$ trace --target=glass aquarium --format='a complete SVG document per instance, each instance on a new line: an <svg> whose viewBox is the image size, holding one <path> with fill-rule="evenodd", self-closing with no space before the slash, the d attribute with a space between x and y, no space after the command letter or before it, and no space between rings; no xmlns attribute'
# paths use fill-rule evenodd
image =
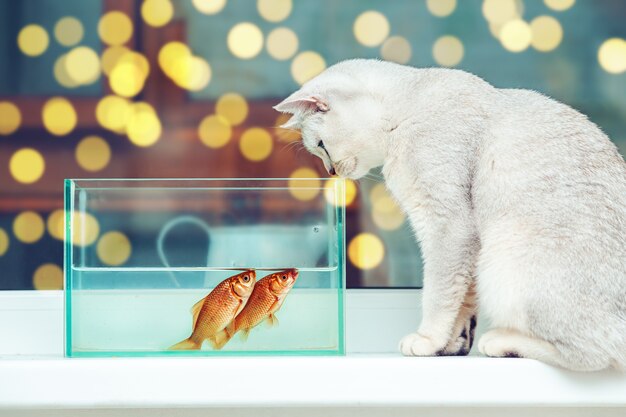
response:
<svg viewBox="0 0 626 417"><path fill-rule="evenodd" d="M343 179L292 178L288 179L106 179L65 180L65 281L66 355L72 357L171 355L340 355L344 353L344 296L345 284L344 241L345 193ZM281 287L280 279L292 281Z"/></svg>

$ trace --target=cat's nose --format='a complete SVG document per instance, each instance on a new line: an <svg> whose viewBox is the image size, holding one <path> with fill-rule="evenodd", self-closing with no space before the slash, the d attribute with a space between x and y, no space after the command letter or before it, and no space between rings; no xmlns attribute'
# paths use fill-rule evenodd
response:
<svg viewBox="0 0 626 417"><path fill-rule="evenodd" d="M331 165L329 169L328 170L329 175L333 176L336 175L336 172L333 166Z"/></svg>

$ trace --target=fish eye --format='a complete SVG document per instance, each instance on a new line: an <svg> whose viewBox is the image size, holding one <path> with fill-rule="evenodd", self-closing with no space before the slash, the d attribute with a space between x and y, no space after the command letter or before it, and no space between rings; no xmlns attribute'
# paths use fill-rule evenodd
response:
<svg viewBox="0 0 626 417"><path fill-rule="evenodd" d="M286 274L285 276L284 274L282 277L282 280L286 280L287 278Z"/></svg>
<svg viewBox="0 0 626 417"><path fill-rule="evenodd" d="M244 282L248 282L250 279L248 275L245 275L243 278Z"/></svg>

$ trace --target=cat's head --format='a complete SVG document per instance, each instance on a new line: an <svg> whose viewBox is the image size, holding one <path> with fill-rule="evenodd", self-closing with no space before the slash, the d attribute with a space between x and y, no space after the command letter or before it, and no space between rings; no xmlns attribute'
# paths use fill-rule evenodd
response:
<svg viewBox="0 0 626 417"><path fill-rule="evenodd" d="M320 158L329 174L356 179L366 175L370 169L382 165L384 156L382 135L384 131L381 125L382 111L380 102L356 79L338 71L333 71L333 66L308 82L282 102L274 107L278 111L294 115L282 127L301 131L303 143L307 150Z"/></svg>

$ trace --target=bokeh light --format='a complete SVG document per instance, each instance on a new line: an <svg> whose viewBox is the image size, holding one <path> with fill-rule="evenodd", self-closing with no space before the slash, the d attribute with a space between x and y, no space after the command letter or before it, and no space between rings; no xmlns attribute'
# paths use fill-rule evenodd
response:
<svg viewBox="0 0 626 417"><path fill-rule="evenodd" d="M335 178L331 178L326 180L324 192L324 195L328 203L335 205L339 205L340 201L335 195L335 182L340 180ZM345 206L350 206L354 201L357 195L357 190L356 183L352 180L346 179L344 180L345 188Z"/></svg>
<svg viewBox="0 0 626 417"><path fill-rule="evenodd" d="M30 24L26 26L19 32L17 41L19 49L26 55L33 57L38 56L44 53L48 47L49 43L49 38L48 34L44 28L38 25Z"/></svg>
<svg viewBox="0 0 626 417"><path fill-rule="evenodd" d="M249 107L246 100L242 95L235 93L225 93L216 101L216 114L217 114L225 118L231 125L236 126L244 122L248 115Z"/></svg>
<svg viewBox="0 0 626 417"><path fill-rule="evenodd" d="M410 61L412 54L412 50L411 45L407 39L401 36L392 36L385 41L381 47L381 55L383 59L401 64L406 64Z"/></svg>
<svg viewBox="0 0 626 417"><path fill-rule="evenodd" d="M175 75L173 66L178 60L193 56L192 55L190 48L184 43L176 41L172 41L165 44L159 51L158 58L159 65L165 74L171 78Z"/></svg>
<svg viewBox="0 0 626 417"><path fill-rule="evenodd" d="M88 171L95 172L102 170L107 166L111 158L111 151L110 147L106 141L100 137L96 136L87 136L78 143L75 152L75 157L78 164L84 169Z"/></svg>
<svg viewBox="0 0 626 417"><path fill-rule="evenodd" d="M59 290L63 289L63 271L58 265L51 263L46 263L37 268L33 275L33 287L37 290Z"/></svg>
<svg viewBox="0 0 626 417"><path fill-rule="evenodd" d="M83 39L84 33L84 29L82 23L76 18L68 16L60 19L56 24L54 30L54 34L57 41L60 44L64 46L73 46L79 43Z"/></svg>
<svg viewBox="0 0 626 417"><path fill-rule="evenodd" d="M482 7L482 12L486 20L495 25L501 25L509 21L520 17L521 15L520 3L515 0L484 0Z"/></svg>
<svg viewBox="0 0 626 417"><path fill-rule="evenodd" d="M299 41L295 32L288 28L280 27L271 31L268 36L266 46L269 55L278 60L286 60L292 57L297 52L299 45Z"/></svg>
<svg viewBox="0 0 626 417"><path fill-rule="evenodd" d="M13 233L17 239L23 243L30 244L37 242L43 236L45 229L44 221L40 215L33 211L25 211L16 216L13 222Z"/></svg>
<svg viewBox="0 0 626 417"><path fill-rule="evenodd" d="M227 45L232 54L237 57L243 59L249 59L253 58L259 54L263 47L263 34L259 28L255 24L248 22L241 22L232 27L227 36Z"/></svg>
<svg viewBox="0 0 626 417"><path fill-rule="evenodd" d="M303 167L297 169L291 173L288 183L289 193L296 199L302 201L308 201L314 199L319 194L321 186L321 181L317 172L310 168Z"/></svg>
<svg viewBox="0 0 626 417"><path fill-rule="evenodd" d="M72 228L71 232L72 236L72 244L78 246L88 246L94 243L98 237L100 232L100 226L98 221L92 214L85 212L74 212L72 215Z"/></svg>
<svg viewBox="0 0 626 417"><path fill-rule="evenodd" d="M111 231L102 235L97 244L96 251L98 257L102 263L112 266L118 266L124 264L131 255L132 249L130 241L125 234L117 231Z"/></svg>
<svg viewBox="0 0 626 417"><path fill-rule="evenodd" d="M598 61L601 67L607 72L613 74L619 74L626 71L626 40L619 38L611 38L603 42L598 51Z"/></svg>
<svg viewBox="0 0 626 417"><path fill-rule="evenodd" d="M223 9L226 4L226 0L192 0L193 5L195 6L198 11L204 14L211 15L219 13Z"/></svg>
<svg viewBox="0 0 626 417"><path fill-rule="evenodd" d="M147 24L154 27L161 27L170 22L174 14L174 8L170 0L144 0L144 1L141 7L141 13L142 17Z"/></svg>
<svg viewBox="0 0 626 417"><path fill-rule="evenodd" d="M267 158L271 153L273 145L272 137L268 131L262 128L254 127L246 130L242 135L239 144L240 151L245 158L253 162L258 162Z"/></svg>
<svg viewBox="0 0 626 417"><path fill-rule="evenodd" d="M173 76L172 78L179 87L192 91L198 91L204 89L210 82L212 74L211 68L208 62L202 58L197 56L190 56L177 59L173 64L172 68Z"/></svg>
<svg viewBox="0 0 626 417"><path fill-rule="evenodd" d="M34 149L30 148L24 148L15 152L11 158L9 164L9 169L11 174L16 181L26 184L31 184L39 180L43 174L45 169L45 162L41 153Z"/></svg>
<svg viewBox="0 0 626 417"><path fill-rule="evenodd" d="M69 74L67 70L67 65L66 61L67 57L67 54L61 54L56 60L53 69L54 76L58 83L62 86L66 88L75 88L79 86L79 83L74 80Z"/></svg>
<svg viewBox="0 0 626 417"><path fill-rule="evenodd" d="M54 239L60 240L64 240L64 223L65 213L64 209L57 209L52 212L48 217L46 224L48 232Z"/></svg>
<svg viewBox="0 0 626 417"><path fill-rule="evenodd" d="M432 52L434 60L441 66L452 67L457 66L462 61L464 54L464 48L462 42L457 37L449 35L440 37L436 40L433 46Z"/></svg>
<svg viewBox="0 0 626 417"><path fill-rule="evenodd" d="M10 242L9 237L5 230L2 228L0 228L0 256L2 256L7 252L10 245Z"/></svg>
<svg viewBox="0 0 626 417"><path fill-rule="evenodd" d="M66 73L73 82L80 85L90 84L96 81L100 75L100 62L99 57L93 49L82 46L73 49L67 54L65 59Z"/></svg>
<svg viewBox="0 0 626 417"><path fill-rule="evenodd" d="M505 23L500 31L500 40L503 46L508 50L512 52L521 52L527 49L531 43L532 37L532 32L529 24L521 19L515 19Z"/></svg>
<svg viewBox="0 0 626 417"><path fill-rule="evenodd" d="M109 80L111 88L118 95L125 97L132 97L138 94L143 89L146 79L140 67L134 62L123 62L116 65L112 71Z"/></svg>
<svg viewBox="0 0 626 417"><path fill-rule="evenodd" d="M124 46L117 46L111 46L107 48L103 51L101 59L101 64L102 70L108 77L123 55L132 51Z"/></svg>
<svg viewBox="0 0 626 417"><path fill-rule="evenodd" d="M127 128L127 134L131 142L136 145L142 147L146 147L154 145L160 137L162 132L162 125L153 107L147 103L140 102L131 105L131 114L128 121Z"/></svg>
<svg viewBox="0 0 626 417"><path fill-rule="evenodd" d="M124 133L132 112L130 101L122 97L113 95L109 95L100 99L96 107L96 117L99 124L107 129L117 133Z"/></svg>
<svg viewBox="0 0 626 417"><path fill-rule="evenodd" d="M456 0L427 0L426 5L430 13L438 17L444 17L448 16L453 13L455 9L457 4Z"/></svg>
<svg viewBox="0 0 626 417"><path fill-rule="evenodd" d="M354 34L358 42L365 46L372 47L380 45L387 37L390 31L390 26L386 17L381 12L370 10L359 15L355 21L353 28Z"/></svg>
<svg viewBox="0 0 626 417"><path fill-rule="evenodd" d="M348 246L348 257L352 263L358 268L365 270L372 269L380 265L384 257L385 252L383 243L376 235L369 233L360 233L351 240Z"/></svg>
<svg viewBox="0 0 626 417"><path fill-rule="evenodd" d="M563 30L558 20L550 16L539 16L532 20L530 24L532 35L531 45L537 50L543 52L551 51L558 47L563 37Z"/></svg>
<svg viewBox="0 0 626 417"><path fill-rule="evenodd" d="M575 4L575 0L543 0L546 5L546 6L556 11L564 11L570 8Z"/></svg>
<svg viewBox="0 0 626 417"><path fill-rule="evenodd" d="M232 129L230 124L226 118L219 115L209 115L202 120L198 128L198 134L202 142L209 148L220 148L226 145L230 140L232 133Z"/></svg>
<svg viewBox="0 0 626 417"><path fill-rule="evenodd" d="M129 41L133 33L133 25L131 20L125 13L118 11L112 11L103 15L100 20L98 26L98 33L101 39L105 44L112 45L122 45Z"/></svg>
<svg viewBox="0 0 626 417"><path fill-rule="evenodd" d="M43 124L50 133L57 136L61 136L69 134L75 127L77 123L77 115L73 106L69 100L61 97L54 97L45 102L42 113Z"/></svg>
<svg viewBox="0 0 626 417"><path fill-rule="evenodd" d="M260 15L266 20L274 23L282 21L288 17L292 10L292 0L257 0L257 8Z"/></svg>
<svg viewBox="0 0 626 417"><path fill-rule="evenodd" d="M372 205L372 218L377 227L383 230L390 231L398 229L405 222L405 216L387 190L384 184L377 184L370 192L370 198Z"/></svg>
<svg viewBox="0 0 626 417"><path fill-rule="evenodd" d="M311 51L305 51L298 54L293 60L291 64L291 73L294 80L301 85L305 83L319 74L326 69L326 63L323 57L318 53Z"/></svg>
<svg viewBox="0 0 626 417"><path fill-rule="evenodd" d="M10 102L6 101L0 101L0 135L9 135L15 132L19 128L22 119L20 110L16 105Z"/></svg>

